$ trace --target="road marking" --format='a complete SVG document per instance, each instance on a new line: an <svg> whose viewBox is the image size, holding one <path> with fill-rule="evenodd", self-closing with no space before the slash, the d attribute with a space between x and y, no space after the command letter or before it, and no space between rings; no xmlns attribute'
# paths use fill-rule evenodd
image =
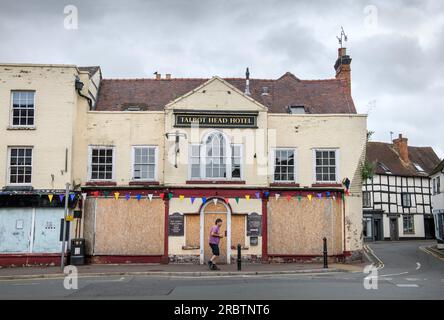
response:
<svg viewBox="0 0 444 320"><path fill-rule="evenodd" d="M416 270L419 270L421 268L421 264L419 262L415 263L417 264L417 266Z"/></svg>
<svg viewBox="0 0 444 320"><path fill-rule="evenodd" d="M419 249L428 254L429 254L442 261L444 261L444 258L441 257L432 251L427 248L427 247L422 246L420 247L419 248Z"/></svg>
<svg viewBox="0 0 444 320"><path fill-rule="evenodd" d="M19 284L12 284L15 286L24 286L33 285L37 285L40 283L21 283Z"/></svg>
<svg viewBox="0 0 444 320"><path fill-rule="evenodd" d="M416 278L404 278L408 281L420 281L420 279Z"/></svg>
<svg viewBox="0 0 444 320"><path fill-rule="evenodd" d="M397 287L420 287L416 284L396 284Z"/></svg>
<svg viewBox="0 0 444 320"><path fill-rule="evenodd" d="M383 269L385 266L382 260L375 254L373 249L368 245L364 245L364 252L366 251L370 252L371 255L376 258L379 264L379 267L378 265L377 270Z"/></svg>
<svg viewBox="0 0 444 320"><path fill-rule="evenodd" d="M395 276L403 275L404 274L408 274L408 272L403 272L401 273L393 274L379 275L380 277Z"/></svg>

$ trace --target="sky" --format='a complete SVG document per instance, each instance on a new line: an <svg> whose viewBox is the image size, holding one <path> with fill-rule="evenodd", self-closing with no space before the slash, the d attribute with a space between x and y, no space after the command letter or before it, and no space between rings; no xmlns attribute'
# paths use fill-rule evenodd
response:
<svg viewBox="0 0 444 320"><path fill-rule="evenodd" d="M175 77L243 77L248 66L252 78L277 78L288 71L303 79L319 79L334 78L334 64L337 57L338 39L342 25L348 38L344 45L352 59L352 93L358 112L368 114L368 129L375 132L371 140L387 142L401 133L409 139L409 145L432 146L440 158L444 156L444 0L376 0L372 1L286 0L220 0L106 1L102 0L88 1L63 0L13 1L0 0L0 62L27 63L54 63L101 66L104 78L142 78L153 77L153 72L170 73Z"/></svg>

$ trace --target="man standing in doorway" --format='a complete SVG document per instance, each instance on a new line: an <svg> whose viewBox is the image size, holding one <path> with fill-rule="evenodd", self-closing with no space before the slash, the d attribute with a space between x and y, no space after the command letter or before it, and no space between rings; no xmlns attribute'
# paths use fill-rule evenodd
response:
<svg viewBox="0 0 444 320"><path fill-rule="evenodd" d="M219 248L219 243L221 238L224 236L220 234L220 228L222 224L222 219L218 218L215 222L215 225L211 227L210 231L209 242L212 252L212 256L210 260L208 261L208 265L211 270L216 270L220 269L216 266L215 259L220 255Z"/></svg>

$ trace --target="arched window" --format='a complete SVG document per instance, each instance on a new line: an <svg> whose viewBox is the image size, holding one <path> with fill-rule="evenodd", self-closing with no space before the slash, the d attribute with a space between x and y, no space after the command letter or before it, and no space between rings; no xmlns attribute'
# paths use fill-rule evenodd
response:
<svg viewBox="0 0 444 320"><path fill-rule="evenodd" d="M242 146L238 144L231 144L226 136L222 132L214 131L203 137L201 144L190 144L189 155L190 179L241 179L242 153Z"/></svg>
<svg viewBox="0 0 444 320"><path fill-rule="evenodd" d="M227 161L227 152L226 141L224 137L220 132L216 132L209 135L204 143L205 151L205 178L227 178Z"/></svg>

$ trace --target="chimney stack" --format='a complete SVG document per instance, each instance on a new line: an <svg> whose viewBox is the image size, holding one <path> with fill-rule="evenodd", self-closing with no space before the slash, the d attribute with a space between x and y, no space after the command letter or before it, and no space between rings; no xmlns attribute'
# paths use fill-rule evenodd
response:
<svg viewBox="0 0 444 320"><path fill-rule="evenodd" d="M166 74L165 76L167 80L171 80L171 74Z"/></svg>
<svg viewBox="0 0 444 320"><path fill-rule="evenodd" d="M409 157L408 146L408 139L403 137L400 133L398 138L393 140L393 144L395 149L398 153L403 162L408 163L410 163Z"/></svg>
<svg viewBox="0 0 444 320"><path fill-rule="evenodd" d="M161 78L161 74L156 71L155 73L154 71L155 78L156 80L160 80Z"/></svg>
<svg viewBox="0 0 444 320"><path fill-rule="evenodd" d="M250 77L249 69L247 66L246 71L246 83L245 90L244 94L247 95L251 95L250 88L250 84L249 80L250 82L249 75Z"/></svg>
<svg viewBox="0 0 444 320"><path fill-rule="evenodd" d="M350 65L352 60L349 55L346 54L346 48L342 47L338 49L338 57L334 66L336 73L336 79L340 79L345 81L346 83L347 88L346 89L348 94L351 96L351 69Z"/></svg>

